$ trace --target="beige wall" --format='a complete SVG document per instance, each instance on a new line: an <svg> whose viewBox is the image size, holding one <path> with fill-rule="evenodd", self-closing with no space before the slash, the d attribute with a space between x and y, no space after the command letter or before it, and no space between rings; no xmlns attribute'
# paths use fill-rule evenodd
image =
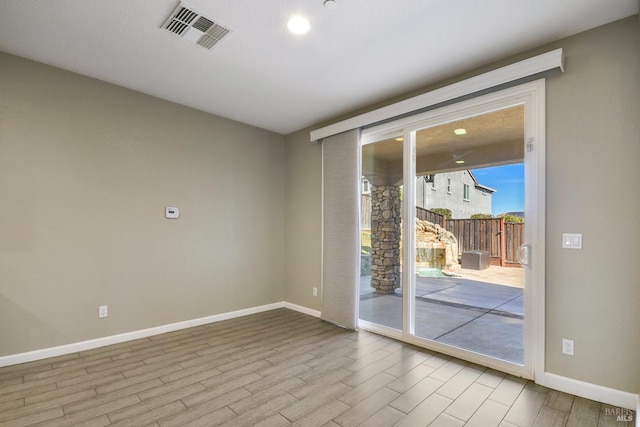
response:
<svg viewBox="0 0 640 427"><path fill-rule="evenodd" d="M316 310L321 310L321 227L322 145L309 143L309 130L303 130L287 136L286 159L286 279L285 297L286 301ZM318 297L313 297L313 287L318 287Z"/></svg>
<svg viewBox="0 0 640 427"><path fill-rule="evenodd" d="M284 297L284 255L285 146L283 136L186 108L109 84L5 54L0 54L0 356L14 354L282 301ZM179 220L164 219L164 206L177 206L182 211ZM110 316L105 319L97 319L98 305L109 305Z"/></svg>
<svg viewBox="0 0 640 427"><path fill-rule="evenodd" d="M546 283L547 339L546 363L548 371L593 383L635 393L640 372L640 242L640 197L637 193L640 175L640 34L636 17L584 33L557 44L566 50L566 74L547 81L547 279ZM583 251L561 250L560 239L563 232L583 232ZM576 355L572 358L561 353L561 338L574 338Z"/></svg>
<svg viewBox="0 0 640 427"><path fill-rule="evenodd" d="M636 16L516 56L484 68L477 73L559 47L564 48L566 56L566 74L552 73L547 80L547 109L546 326L546 368L551 373L637 394L640 374L640 265L637 258L640 253L640 198L637 187L640 180L640 33ZM312 286L319 281L319 213L321 191L319 174L321 157L318 147L309 143L308 132L298 132L287 137L288 183L295 182L287 191L287 255L304 264L305 268L287 269L286 295L296 299L291 301L318 309L318 302L310 297ZM562 232L583 232L584 249L580 251L560 249ZM561 354L561 338L575 340L575 357ZM448 81L454 81L474 74L468 73ZM303 230L313 230L301 238Z"/></svg>

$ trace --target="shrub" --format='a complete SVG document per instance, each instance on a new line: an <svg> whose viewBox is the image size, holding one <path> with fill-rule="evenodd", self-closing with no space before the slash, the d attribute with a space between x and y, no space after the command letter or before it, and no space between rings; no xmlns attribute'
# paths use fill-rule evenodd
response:
<svg viewBox="0 0 640 427"><path fill-rule="evenodd" d="M429 209L433 212L442 215L448 219L451 219L452 217L452 212L450 209L444 208L432 208L434 209Z"/></svg>
<svg viewBox="0 0 640 427"><path fill-rule="evenodd" d="M472 214L470 218L473 219L488 219L493 218L492 215L488 214L479 213L477 214Z"/></svg>
<svg viewBox="0 0 640 427"><path fill-rule="evenodd" d="M516 223L524 223L524 218L514 215L508 214L504 214L503 217L505 222Z"/></svg>

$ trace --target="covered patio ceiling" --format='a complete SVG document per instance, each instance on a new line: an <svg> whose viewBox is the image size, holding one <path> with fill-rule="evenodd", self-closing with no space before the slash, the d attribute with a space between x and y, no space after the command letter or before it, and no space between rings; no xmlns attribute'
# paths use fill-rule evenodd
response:
<svg viewBox="0 0 640 427"><path fill-rule="evenodd" d="M419 176L468 169L474 169L522 162L524 157L524 106L517 106L495 111L418 130L416 134L416 175ZM362 146L362 155L363 175L374 185L398 185L402 182L403 152L401 136ZM455 129L466 129L466 134L456 136Z"/></svg>

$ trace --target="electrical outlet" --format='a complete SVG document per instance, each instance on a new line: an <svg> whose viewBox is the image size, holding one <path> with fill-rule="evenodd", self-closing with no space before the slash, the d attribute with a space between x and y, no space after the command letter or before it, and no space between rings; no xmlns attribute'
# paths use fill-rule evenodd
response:
<svg viewBox="0 0 640 427"><path fill-rule="evenodd" d="M574 354L574 340L564 339L562 341L562 350L563 354L565 354L573 356Z"/></svg>
<svg viewBox="0 0 640 427"><path fill-rule="evenodd" d="M314 297L317 297L318 294L317 287L313 287L312 289L312 293Z"/></svg>
<svg viewBox="0 0 640 427"><path fill-rule="evenodd" d="M108 306L104 305L106 306L99 306L99 310L98 317L100 318L104 318L108 317Z"/></svg>

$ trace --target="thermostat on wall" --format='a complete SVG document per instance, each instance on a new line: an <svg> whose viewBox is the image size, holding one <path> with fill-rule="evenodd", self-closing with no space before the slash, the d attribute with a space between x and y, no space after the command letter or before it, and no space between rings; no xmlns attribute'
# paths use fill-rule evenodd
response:
<svg viewBox="0 0 640 427"><path fill-rule="evenodd" d="M179 209L175 207L166 207L165 210L165 214L166 218L174 219L179 217Z"/></svg>

